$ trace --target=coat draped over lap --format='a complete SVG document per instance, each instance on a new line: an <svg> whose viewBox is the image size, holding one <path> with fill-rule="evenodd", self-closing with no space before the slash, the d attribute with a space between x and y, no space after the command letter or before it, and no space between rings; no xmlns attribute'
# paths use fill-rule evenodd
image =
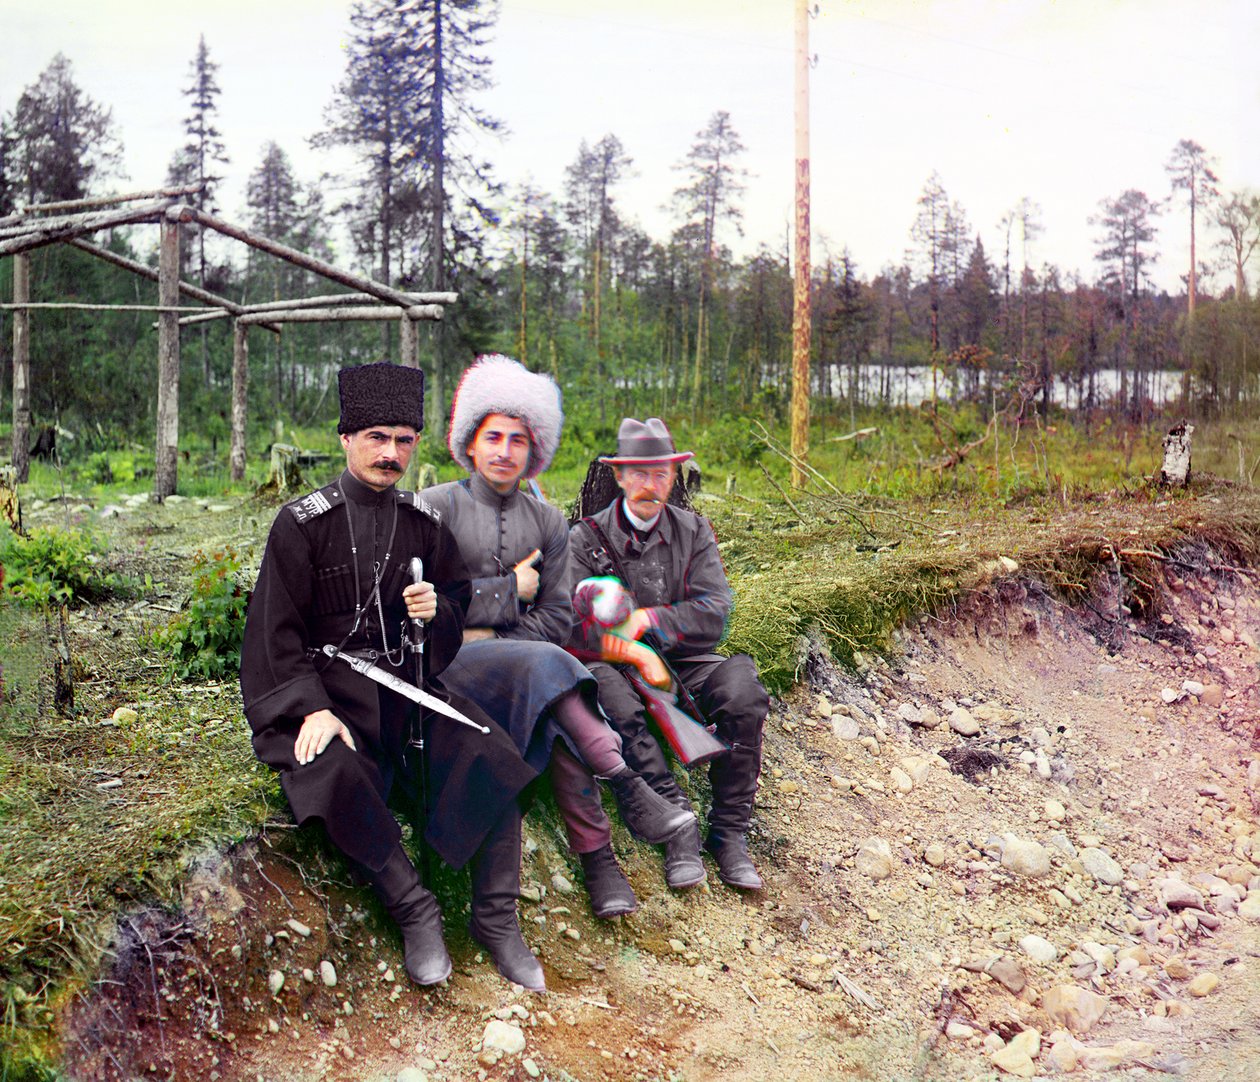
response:
<svg viewBox="0 0 1260 1082"><path fill-rule="evenodd" d="M446 694L438 677L459 650L469 586L466 568L453 538L429 504L415 494L391 488L378 493L346 472L336 482L283 507L273 524L247 616L241 663L241 693L256 755L280 773L282 785L299 823L318 817L336 844L355 860L378 869L401 837L398 823L384 806L395 780L413 786L403 754L415 714L413 703L319 652L326 643L360 655L377 652L376 664L409 683L415 681L413 656L400 650L403 629L409 625L401 590L410 582L409 561L418 556L438 595L438 612L425 628L424 685L481 724L487 721L474 704ZM466 862L507 805L535 775L496 725L488 736L438 715L426 719L429 800L425 839L454 868ZM355 753L336 738L310 765L298 766L293 747L305 715L329 709L353 734Z"/></svg>

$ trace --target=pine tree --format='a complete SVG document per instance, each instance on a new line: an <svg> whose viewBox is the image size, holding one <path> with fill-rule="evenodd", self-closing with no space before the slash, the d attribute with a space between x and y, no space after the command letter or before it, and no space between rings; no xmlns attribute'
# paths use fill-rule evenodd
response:
<svg viewBox="0 0 1260 1082"><path fill-rule="evenodd" d="M316 145L345 145L360 156L355 197L342 207L352 215L352 233L361 258L369 260L384 283L402 282L440 291L477 280L487 225L497 221L489 202L499 193L489 163L464 150L459 136L498 131L500 124L477 107L474 95L490 86L489 63L483 52L498 6L481 0L359 0L351 10L351 37L346 74L326 114L329 129L315 140ZM426 399L432 404L431 420L441 416L448 374L450 329L439 323L434 328L435 384ZM465 331L457 308L455 332ZM388 351L388 326L383 343Z"/></svg>
<svg viewBox="0 0 1260 1082"><path fill-rule="evenodd" d="M1190 212L1190 263L1187 281L1188 293L1188 315L1193 316L1195 311L1197 287L1196 236L1196 221L1198 208L1209 202L1220 193L1215 185L1219 179L1212 168L1215 160L1194 140L1183 139L1178 142L1165 166L1174 192L1184 189Z"/></svg>
<svg viewBox="0 0 1260 1082"><path fill-rule="evenodd" d="M98 182L117 173L120 167L122 149L115 132L111 111L91 99L75 82L72 65L63 54L58 53L38 78L21 93L12 117L12 181L26 203L80 199L89 194Z"/></svg>
<svg viewBox="0 0 1260 1082"><path fill-rule="evenodd" d="M719 226L726 223L740 233L741 210L736 201L744 190L743 178L748 174L735 162L745 149L732 125L728 111L718 111L713 114L705 128L696 133L696 141L677 168L686 174L686 183L675 191L674 200L685 216L685 225L694 235L698 245L699 265L694 364L692 386L693 411L700 405L710 340L710 299L715 283L717 258L716 241Z"/></svg>

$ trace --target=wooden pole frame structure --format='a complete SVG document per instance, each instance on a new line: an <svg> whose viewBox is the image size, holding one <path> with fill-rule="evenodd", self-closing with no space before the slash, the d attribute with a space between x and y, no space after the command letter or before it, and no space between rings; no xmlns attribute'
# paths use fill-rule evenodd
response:
<svg viewBox="0 0 1260 1082"><path fill-rule="evenodd" d="M234 481L242 480L245 474L248 372L248 329L255 325L279 335L283 323L398 320L400 324L400 364L419 368L418 321L441 321L446 305L458 302L455 292L408 293L352 272L183 204L179 199L198 190L195 186L30 206L0 219L0 257L14 256L13 303L0 306L14 311L13 409L12 458L18 483L28 481L31 420L30 329L32 311L51 308L90 310L139 310L157 313L158 368L153 499L162 503L178 486L180 327L210 319L232 319L233 333L230 472ZM343 286L352 292L245 305L178 279L181 226L191 221ZM60 242L158 284L158 305L100 305L31 301L28 252ZM145 223L160 225L159 268L155 270L85 239L100 230ZM180 307L180 295L208 306L204 310Z"/></svg>

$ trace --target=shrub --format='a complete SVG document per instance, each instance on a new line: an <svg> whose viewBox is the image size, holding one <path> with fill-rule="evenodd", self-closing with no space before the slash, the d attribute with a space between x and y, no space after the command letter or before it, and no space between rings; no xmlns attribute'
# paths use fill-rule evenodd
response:
<svg viewBox="0 0 1260 1082"><path fill-rule="evenodd" d="M72 605L101 600L123 587L125 582L117 575L103 571L101 565L104 550L92 535L80 530L64 530L53 528L35 528L27 538L10 532L0 540L0 562L6 569L6 584L13 596L26 605L40 607L65 604Z"/></svg>
<svg viewBox="0 0 1260 1082"><path fill-rule="evenodd" d="M239 671L245 616L249 594L239 582L240 561L236 552L228 548L208 555L200 551L193 557L194 582L186 610L154 635L155 645L171 655L171 672L178 679L216 679Z"/></svg>

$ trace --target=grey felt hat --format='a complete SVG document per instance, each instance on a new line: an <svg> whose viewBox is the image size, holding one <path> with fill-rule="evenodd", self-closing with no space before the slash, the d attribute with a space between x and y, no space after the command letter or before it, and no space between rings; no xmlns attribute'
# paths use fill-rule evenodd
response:
<svg viewBox="0 0 1260 1082"><path fill-rule="evenodd" d="M599 461L611 465L651 464L656 463L678 463L695 457L691 451L678 452L667 426L658 418L652 417L643 422L633 418L624 418L620 424L618 436L618 451L616 455L600 457Z"/></svg>

